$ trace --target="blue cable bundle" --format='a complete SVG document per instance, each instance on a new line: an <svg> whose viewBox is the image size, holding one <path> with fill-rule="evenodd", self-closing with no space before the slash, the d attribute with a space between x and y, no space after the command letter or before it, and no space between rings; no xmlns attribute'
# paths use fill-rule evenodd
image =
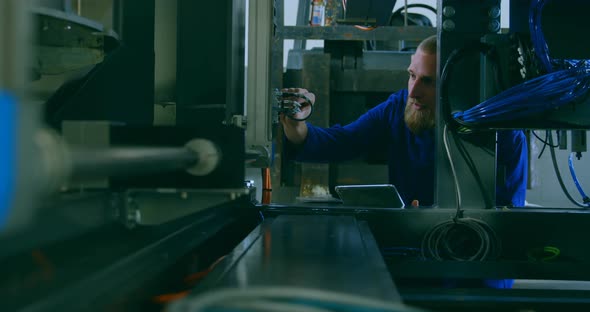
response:
<svg viewBox="0 0 590 312"><path fill-rule="evenodd" d="M452 113L452 117L459 123L468 127L489 123L509 121L553 109L583 98L587 93L590 86L590 69L585 60L558 60L550 58L548 46L542 31L541 22L542 10L548 0L533 0L530 5L529 18L529 25L534 51L546 74L515 86L465 111Z"/></svg>
<svg viewBox="0 0 590 312"><path fill-rule="evenodd" d="M541 22L542 10L547 0L537 0L535 1L531 1L531 4L529 14L529 27L534 49L535 53L546 71L551 72L553 67L552 67L547 44L544 36L542 31Z"/></svg>
<svg viewBox="0 0 590 312"><path fill-rule="evenodd" d="M453 113L453 118L462 124L478 124L511 120L561 106L582 98L590 87L590 67L583 62L583 66L578 65L577 67L557 71L538 77L515 86L465 111Z"/></svg>

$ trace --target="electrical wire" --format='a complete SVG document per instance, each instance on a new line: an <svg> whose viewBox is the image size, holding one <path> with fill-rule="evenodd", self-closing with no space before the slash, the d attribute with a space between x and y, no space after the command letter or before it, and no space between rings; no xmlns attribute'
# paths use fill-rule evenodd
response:
<svg viewBox="0 0 590 312"><path fill-rule="evenodd" d="M551 64L551 60L549 56L549 51L544 35L542 31L541 21L542 13L543 8L546 3L546 0L532 0L529 11L529 28L533 44L534 51L544 68L548 72L552 72L553 68Z"/></svg>
<svg viewBox="0 0 590 312"><path fill-rule="evenodd" d="M411 8L423 8L429 10L435 14L437 13L437 9L429 5L420 3L415 3L413 4L409 4L406 6L402 6L392 13L392 15L398 14L401 13L401 12Z"/></svg>
<svg viewBox="0 0 590 312"><path fill-rule="evenodd" d="M455 191L457 203L457 210L454 218L450 220L444 221L436 225L427 232L423 238L421 248L423 258L431 258L440 261L444 260L471 261L481 261L496 258L500 255L501 245L501 241L493 229L484 221L472 218L464 218L461 208L461 194L457 174L452 159L450 151L447 132L448 132L446 123L443 130L443 142L450 165L455 187Z"/></svg>
<svg viewBox="0 0 590 312"><path fill-rule="evenodd" d="M460 218L462 216L461 203L461 198L462 198L459 184L457 175L452 158L450 151L448 137L447 133L448 131L446 123L443 130L443 141L446 153L450 166L454 182L455 188L456 201L457 209L454 219Z"/></svg>
<svg viewBox="0 0 590 312"><path fill-rule="evenodd" d="M448 124L454 124L453 121L463 124L460 119L452 118L454 114L451 111L451 107L449 97L449 83L453 66L468 53L479 52L477 53L489 54L492 50L492 46L479 42L473 42L461 48L453 50L449 55L443 67L440 80L441 82L441 97L443 117Z"/></svg>
<svg viewBox="0 0 590 312"><path fill-rule="evenodd" d="M463 217L460 186L450 151L448 139L448 124L452 122L450 108L448 87L452 66L466 54L472 52L477 52L490 55L493 51L491 46L480 42L475 42L462 48L452 51L446 61L441 74L441 95L443 115L447 121L443 129L443 142L454 180L457 209L454 219L438 223L426 233L422 240L422 257L441 261L447 259L462 261L481 261L499 257L501 248L501 241L495 232L488 224L481 220ZM469 161L470 157L466 150L455 136L457 146L477 180L479 176L474 164ZM458 131L469 132L467 128L459 126ZM487 205L492 205L491 200L484 195ZM465 245L469 238L474 244L470 246ZM482 182L479 189L486 195ZM474 250L467 250L472 246L476 246Z"/></svg>
<svg viewBox="0 0 590 312"><path fill-rule="evenodd" d="M366 26L358 25L354 25L354 27L360 30L365 31L371 31L377 28L378 27Z"/></svg>
<svg viewBox="0 0 590 312"><path fill-rule="evenodd" d="M402 12L407 11L407 9L416 8L421 8L429 10L435 14L436 17L437 12L436 8L433 7L429 5L420 3L416 3L414 4L408 4L406 8L406 6L402 6L395 11L391 14L388 20L387 25L392 26L393 21L396 15L401 15Z"/></svg>
<svg viewBox="0 0 590 312"><path fill-rule="evenodd" d="M541 24L542 10L547 0L535 0L531 2L529 13L529 24L534 53L547 74L532 79L508 89L463 112L453 112L453 117L459 124L470 127L481 126L488 123L509 121L539 113L587 98L590 87L590 68L585 61L573 60L552 60L549 56L549 50L542 31ZM559 66L553 66L552 62Z"/></svg>
<svg viewBox="0 0 590 312"><path fill-rule="evenodd" d="M206 269L189 275L184 278L185 284L189 285L193 285L204 278L206 276L227 256L225 255L219 258L215 261ZM186 297L191 291L186 289L181 291L177 292L161 294L153 297L152 301L156 303L164 304L175 301L179 300Z"/></svg>
<svg viewBox="0 0 590 312"><path fill-rule="evenodd" d="M401 311L410 312L423 310L405 305L401 303L393 303L347 293L340 293L316 289L293 287L273 287L253 287L233 289L229 288L210 291L193 298L189 298L172 304L170 310L188 311L193 312L218 310L231 311L231 307L245 307L250 305L250 311L266 311L261 303L272 303L290 309L289 311L343 311L356 311L360 312L367 311Z"/></svg>
<svg viewBox="0 0 590 312"><path fill-rule="evenodd" d="M545 150L548 145L548 143L546 141L549 134L550 136L550 130L546 130L546 136L545 140L541 140L536 134L533 130L533 132L534 136L542 142L544 143L544 144L538 156L538 159L540 159L543 154ZM551 147L553 147L552 145Z"/></svg>
<svg viewBox="0 0 590 312"><path fill-rule="evenodd" d="M422 256L440 261L446 260L467 261L481 261L498 258L501 250L501 242L494 230L484 221L473 218L459 218L441 222L427 232L422 241ZM472 242L472 246L467 246ZM472 241L468 241L471 237Z"/></svg>
<svg viewBox="0 0 590 312"><path fill-rule="evenodd" d="M464 160L470 171L473 175L479 188L485 203L485 208L491 208L495 206L487 191L482 180L478 170L471 156L460 138L458 138L457 134L453 132L453 138L459 152ZM482 147L481 149L485 152L487 152L491 157L495 157L495 154L491 153L486 149Z"/></svg>
<svg viewBox="0 0 590 312"><path fill-rule="evenodd" d="M532 132L535 137L544 144L538 156L538 159L540 159L544 152L546 147L548 146L552 148L556 148L559 147L559 141L560 139L558 135L558 143L555 145L550 145L547 141L548 137L551 135L551 131L550 130L546 130L545 133L545 138L544 140L542 139L533 131Z"/></svg>
<svg viewBox="0 0 590 312"><path fill-rule="evenodd" d="M586 195L581 186L577 178L574 168L573 161L573 157L575 153L572 152L569 156L568 162L571 175L574 182L579 192L582 197L584 205L586 205L586 207L590 207L590 198Z"/></svg>
<svg viewBox="0 0 590 312"><path fill-rule="evenodd" d="M210 265L207 269L191 274L184 278L184 282L190 285L194 284L202 279L212 271L226 256L227 255L224 255L219 258Z"/></svg>
<svg viewBox="0 0 590 312"><path fill-rule="evenodd" d="M452 122L450 109L449 92L448 87L451 75L452 67L458 61L464 57L466 53L475 52L482 53L488 56L493 56L493 51L492 46L479 42L473 42L473 43L462 48L452 51L446 61L441 74L441 92L443 116L445 116L447 122ZM475 164L461 140L454 135L454 139L458 149L477 182L485 202L486 208L490 208L494 206L492 200L488 195ZM457 129L457 133L466 134L471 133L473 129L459 125ZM443 132L445 136L448 131L445 130ZM448 156L451 152L446 152ZM447 125L445 125L446 130ZM459 215L460 208L458 212Z"/></svg>
<svg viewBox="0 0 590 312"><path fill-rule="evenodd" d="M572 102L584 97L590 88L590 66L580 66L573 68L556 71L524 82L496 95L465 111L453 113L453 118L463 125L480 125L491 122L508 121L546 111Z"/></svg>
<svg viewBox="0 0 590 312"><path fill-rule="evenodd" d="M165 304L171 302L179 300L186 297L190 292L189 290L185 290L180 292L172 293L168 293L155 296L152 299L153 302L161 304Z"/></svg>
<svg viewBox="0 0 590 312"><path fill-rule="evenodd" d="M560 249L556 247L552 246L545 246L541 248L532 248L527 251L527 257L530 261L537 262L541 262L550 261L556 259L560 254Z"/></svg>
<svg viewBox="0 0 590 312"><path fill-rule="evenodd" d="M550 147L550 151L553 165L555 173L561 188L564 193L569 200L575 205L582 208L588 208L589 206L579 202L574 199L570 194L565 185L561 176L560 171L557 164L554 148ZM553 139L551 134L549 137L549 142L552 146L553 144Z"/></svg>
<svg viewBox="0 0 590 312"><path fill-rule="evenodd" d="M535 137L545 145L547 145L551 147L555 148L559 147L559 143L560 139L558 135L558 141L556 145L550 145L547 141L550 134L550 130L546 130L546 135L545 139L541 139L534 131L532 132Z"/></svg>

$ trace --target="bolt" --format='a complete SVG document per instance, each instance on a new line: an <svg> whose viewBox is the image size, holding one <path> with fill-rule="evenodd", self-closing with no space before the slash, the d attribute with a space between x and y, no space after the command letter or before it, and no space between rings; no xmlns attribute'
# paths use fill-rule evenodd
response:
<svg viewBox="0 0 590 312"><path fill-rule="evenodd" d="M454 16L456 12L454 8L455 7L449 6L445 6L443 9L443 15L446 17L450 17Z"/></svg>
<svg viewBox="0 0 590 312"><path fill-rule="evenodd" d="M489 31L495 33L499 31L501 26L499 21L497 20L492 20L488 25L488 27Z"/></svg>
<svg viewBox="0 0 590 312"><path fill-rule="evenodd" d="M455 28L455 24L452 20L448 19L444 21L442 25L444 30L447 31L453 31Z"/></svg>
<svg viewBox="0 0 590 312"><path fill-rule="evenodd" d="M488 13L489 17L493 18L497 18L500 17L501 11L499 7L497 6L493 6L489 11Z"/></svg>

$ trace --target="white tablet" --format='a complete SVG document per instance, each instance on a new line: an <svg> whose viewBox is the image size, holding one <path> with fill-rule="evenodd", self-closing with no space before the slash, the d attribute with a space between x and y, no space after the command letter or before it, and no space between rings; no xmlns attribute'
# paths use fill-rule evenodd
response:
<svg viewBox="0 0 590 312"><path fill-rule="evenodd" d="M340 185L335 187L335 190L345 206L377 207L386 208L404 208L405 205L395 186L391 184L373 184L371 185Z"/></svg>

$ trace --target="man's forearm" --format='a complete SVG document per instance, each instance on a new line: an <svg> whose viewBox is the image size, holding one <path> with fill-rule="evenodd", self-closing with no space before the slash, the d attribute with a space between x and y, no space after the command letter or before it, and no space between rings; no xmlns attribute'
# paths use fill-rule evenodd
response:
<svg viewBox="0 0 590 312"><path fill-rule="evenodd" d="M287 138L291 143L296 145L300 145L304 143L308 133L308 128L306 122L298 122L289 120L283 123L284 131Z"/></svg>

